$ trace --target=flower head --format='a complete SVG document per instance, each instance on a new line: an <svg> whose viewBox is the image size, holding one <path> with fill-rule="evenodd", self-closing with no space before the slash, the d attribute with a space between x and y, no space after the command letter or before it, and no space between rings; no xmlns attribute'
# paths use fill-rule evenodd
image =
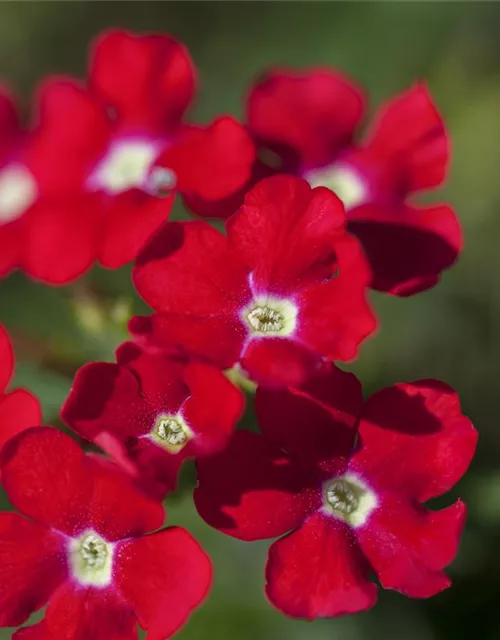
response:
<svg viewBox="0 0 500 640"><path fill-rule="evenodd" d="M132 485L128 477L112 464L104 464L96 457L86 455L70 437L52 428L39 427L27 430L13 439L3 451L2 470L4 487L13 505L20 513L0 513L0 626L16 626L24 623L33 612L47 605L43 623L17 633L20 638L55 638L62 640L92 637L99 640L115 637L132 640L137 637L137 621L148 633L150 640L164 639L174 633L206 596L211 582L210 560L194 539L183 529L172 527L151 533L163 524L164 514L161 504L146 496Z"/></svg>
<svg viewBox="0 0 500 640"><path fill-rule="evenodd" d="M370 578L373 571L383 588L394 589L411 597L429 597L451 585L443 570L455 557L465 516L465 506L460 500L440 511L429 511L422 503L447 492L464 474L474 453L477 432L461 412L456 394L448 386L433 380L397 385L378 392L363 404L360 385L354 376L331 367L298 388L256 390L256 410L263 434L236 431L227 449L213 458L198 462L199 484L194 497L200 515L211 525L242 540L266 539L290 532L271 546L266 571L268 596L274 605L292 617L312 618L352 613L369 608L376 602L377 587Z"/></svg>
<svg viewBox="0 0 500 640"><path fill-rule="evenodd" d="M125 343L117 350L117 364L100 362L88 363L77 372L71 393L61 411L61 415L66 424L83 437L99 445L136 478L146 490L160 496L175 487L180 466L186 458L213 454L224 447L243 411L244 397L240 390L231 383L222 372L207 364L196 362L186 362L161 355L149 354L133 343Z"/></svg>
<svg viewBox="0 0 500 640"><path fill-rule="evenodd" d="M296 383L320 367L325 359L349 360L355 356L359 343L375 329L375 320L366 300L367 286L370 276L359 243L346 233L343 208L336 196L324 188L312 189L304 180L290 176L275 176L261 182L249 192L241 209L226 222L226 236L203 221L167 224L147 245L137 261L133 276L138 293L159 313L148 320L134 320L130 328L146 344L208 359L224 369L238 364L246 375L258 382L275 385Z"/></svg>
<svg viewBox="0 0 500 640"><path fill-rule="evenodd" d="M357 132L365 110L365 96L360 88L337 72L326 69L314 69L307 72L284 70L271 71L256 83L249 96L247 107L248 126L260 148L273 153L279 160L274 166L268 162L266 172L287 171L304 177L313 186L325 186L333 190L344 203L349 220L349 227L362 241L373 271L372 287L398 295L407 295L435 285L442 271L452 265L461 250L462 243L460 226L451 208L446 205L419 207L407 201L415 193L436 187L444 182L449 156L449 140L443 121L425 85L418 83L382 106L363 140L356 142ZM266 162L266 154L259 153L259 164Z"/></svg>

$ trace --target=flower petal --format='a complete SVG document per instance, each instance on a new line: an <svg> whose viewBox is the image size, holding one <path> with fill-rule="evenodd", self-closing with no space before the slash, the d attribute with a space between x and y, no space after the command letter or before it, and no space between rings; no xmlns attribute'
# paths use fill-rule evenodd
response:
<svg viewBox="0 0 500 640"><path fill-rule="evenodd" d="M255 157L255 149L249 134L243 126L231 117L220 117L204 128L186 128L171 145L167 145L165 150L156 161L155 167L167 169L175 174L175 189L183 194L211 202L221 200L230 196L243 187L250 178Z"/></svg>
<svg viewBox="0 0 500 640"><path fill-rule="evenodd" d="M150 316L136 316L130 319L128 329L138 343L151 352L158 352L174 356L198 358L207 361L221 369L231 368L239 359L242 347L246 337L246 331L241 322L238 318L229 316L216 316L200 317L176 314L154 314Z"/></svg>
<svg viewBox="0 0 500 640"><path fill-rule="evenodd" d="M396 169L399 174L407 192L411 192L438 186L444 181L448 163L450 147L444 123L424 83L419 82L406 92L401 94L381 108L369 133L366 145L385 162L397 163Z"/></svg>
<svg viewBox="0 0 500 640"><path fill-rule="evenodd" d="M6 389L12 377L14 369L14 355L13 350L7 330L0 324L0 393L3 393Z"/></svg>
<svg viewBox="0 0 500 640"><path fill-rule="evenodd" d="M361 342L376 330L377 322L367 298L367 289L370 279L370 272L359 243L356 239L346 235L334 245L338 263L338 272L331 280L311 285L301 291L297 299L301 312L297 338L304 344L331 360L349 361L355 358Z"/></svg>
<svg viewBox="0 0 500 640"><path fill-rule="evenodd" d="M82 85L73 79L49 77L38 87L36 99L38 106L38 112L34 131L26 150L26 164L36 177L40 192L45 198L72 194L81 187L89 172L105 151L110 138L111 126L102 103Z"/></svg>
<svg viewBox="0 0 500 640"><path fill-rule="evenodd" d="M2 278L10 274L12 270L20 266L22 258L24 241L23 233L24 225L24 215L23 217L6 224L0 224L0 277Z"/></svg>
<svg viewBox="0 0 500 640"><path fill-rule="evenodd" d="M272 604L288 616L309 619L355 613L369 609L375 604L377 596L377 586L368 580L369 566L360 549L352 532L346 524L317 512L308 518L300 528L274 543L270 548L266 572L266 592Z"/></svg>
<svg viewBox="0 0 500 640"><path fill-rule="evenodd" d="M66 577L66 568L63 537L45 527L30 521L17 514L1 512L0 517L0 626L17 626L25 622L31 614L45 605L53 592Z"/></svg>
<svg viewBox="0 0 500 640"><path fill-rule="evenodd" d="M118 268L134 260L149 238L169 217L173 203L174 197L157 198L149 195L139 190L133 189L107 199L101 244L99 250L99 260L103 266L112 269Z"/></svg>
<svg viewBox="0 0 500 640"><path fill-rule="evenodd" d="M155 534L124 543L116 562L116 584L125 600L135 612L142 628L148 631L147 640L163 640L171 635L185 623L192 612L206 597L210 588L212 579L212 569L210 559L197 542L186 530L176 527L170 527Z"/></svg>
<svg viewBox="0 0 500 640"><path fill-rule="evenodd" d="M48 632L44 620L34 625L20 629L12 635L12 640L55 640L53 636Z"/></svg>
<svg viewBox="0 0 500 640"><path fill-rule="evenodd" d="M312 470L303 470L262 435L244 431L236 431L226 448L221 453L197 460L198 486L194 493L195 504L199 514L210 525L228 535L244 540L255 540L276 537L298 526L309 512L319 507L321 503L321 491L317 487L320 483Z"/></svg>
<svg viewBox="0 0 500 640"><path fill-rule="evenodd" d="M41 423L42 417L40 402L36 397L26 390L20 389L11 392L0 398L0 449L11 438L22 431L30 427L37 426Z"/></svg>
<svg viewBox="0 0 500 640"><path fill-rule="evenodd" d="M344 235L345 216L341 202L331 191L324 188L311 189L306 181L292 176L279 175L261 181L246 195L244 205L225 223L230 245L252 274L252 285L257 292L272 293L293 293L306 284L331 277L336 270L335 241Z"/></svg>
<svg viewBox="0 0 500 640"><path fill-rule="evenodd" d="M418 598L427 598L451 586L451 581L442 569L450 563L456 555L465 519L465 505L460 501L442 511L432 512L420 507L413 507L392 496L385 494L380 505L371 515L366 525L358 529L356 533L360 545L373 567L383 587L396 590L408 596Z"/></svg>
<svg viewBox="0 0 500 640"><path fill-rule="evenodd" d="M61 410L61 418L71 428L84 438L92 441L102 432L112 433L123 439L133 436L141 435L149 431L154 420L153 411L141 393L140 383L131 371L124 367L110 363L96 362L86 364L77 371L70 394Z"/></svg>
<svg viewBox="0 0 500 640"><path fill-rule="evenodd" d="M144 300L157 311L165 313L171 312L183 316L222 316L233 311L240 302L241 297L245 297L246 280L247 276L237 256L228 243L224 235L203 221L167 223L146 246L138 258L133 273L133 279L135 287Z"/></svg>
<svg viewBox="0 0 500 640"><path fill-rule="evenodd" d="M453 210L447 204L421 208L407 206L396 209L379 205L367 205L354 209L349 215L349 230L357 236L362 244L373 272L372 288L399 296L407 296L429 288L435 285L442 271L452 266L461 252L463 243L461 226Z"/></svg>
<svg viewBox="0 0 500 640"><path fill-rule="evenodd" d="M287 146L296 153L301 166L312 167L326 164L346 145L351 141L354 131L362 117L364 109L364 97L360 88L345 77L333 70L317 68L304 72L284 70L269 71L254 87L248 99L248 121L251 131L263 142L280 143Z"/></svg>
<svg viewBox="0 0 500 640"><path fill-rule="evenodd" d="M196 456L211 454L224 448L245 408L245 397L241 390L233 384L229 380L221 371L203 363L194 362L187 365L183 375L184 380L190 391L190 395L182 407L182 414L195 433L191 446L187 445L185 455L191 453Z"/></svg>
<svg viewBox="0 0 500 640"><path fill-rule="evenodd" d="M104 589L82 588L67 582L55 593L49 604L44 622L47 631L52 638L59 640L137 640L136 618L131 610L111 588Z"/></svg>
<svg viewBox="0 0 500 640"><path fill-rule="evenodd" d="M42 199L31 208L26 226L23 262L23 267L29 276L37 280L56 285L65 284L77 278L90 268L97 256L98 240L101 209L98 194L86 194L72 198L56 200Z"/></svg>
<svg viewBox="0 0 500 640"><path fill-rule="evenodd" d="M14 98L9 89L5 85L0 85L0 161L3 160L3 154L9 151L11 145L15 143L21 133L18 113Z"/></svg>
<svg viewBox="0 0 500 640"><path fill-rule="evenodd" d="M97 458L85 455L79 446L67 435L52 428L40 427L27 430L15 437L2 451L2 480L10 501L21 512L35 520L71 535L77 535L87 528L92 528L109 540L119 539L153 530L161 526L164 516L162 505L149 499L133 486L126 475L108 464L101 464Z"/></svg>
<svg viewBox="0 0 500 640"><path fill-rule="evenodd" d="M191 101L196 87L196 78L193 63L186 48L180 43L169 36L157 34L138 35L121 29L111 29L100 34L93 44L89 67L89 84L102 100L117 110L120 121L130 126L147 124L174 129L178 124L185 110Z"/></svg>
<svg viewBox="0 0 500 640"><path fill-rule="evenodd" d="M316 461L330 460L329 468L333 473L332 458L337 459L337 473L343 472L345 465L345 461L349 456L354 443L355 434L354 429L362 407L362 396L361 385L353 374L344 372L332 364L326 366L324 370L308 379L301 387L281 389L274 389L258 386L255 397L255 407L260 430L278 446L291 454Z"/></svg>
<svg viewBox="0 0 500 640"><path fill-rule="evenodd" d="M449 386L434 380L424 380L409 384L399 384L382 390L372 396L365 404L358 431L361 444L349 466L366 476L376 488L391 490L395 488L410 499L422 502L445 493L456 484L468 468L474 453L478 434L469 419L462 414L457 394Z"/></svg>

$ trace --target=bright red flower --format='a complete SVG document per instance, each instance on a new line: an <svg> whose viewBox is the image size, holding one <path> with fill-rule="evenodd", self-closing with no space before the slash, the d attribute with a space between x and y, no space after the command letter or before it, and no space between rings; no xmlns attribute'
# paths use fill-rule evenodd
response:
<svg viewBox="0 0 500 640"><path fill-rule="evenodd" d="M396 385L376 393L363 405L360 385L355 377L332 367L300 388L280 390L257 388L256 412L264 435L242 431L236 432L224 452L198 463L199 485L194 494L199 514L213 527L243 540L271 538L292 531L271 546L267 566L267 594L273 604L288 615L308 619L358 612L374 605L378 589L369 577L374 572L383 588L394 589L411 597L429 597L451 585L443 570L455 557L465 516L465 506L460 500L441 511L429 511L422 503L447 492L464 474L473 456L477 434L469 420L461 413L457 395L443 383L431 380Z"/></svg>
<svg viewBox="0 0 500 640"><path fill-rule="evenodd" d="M38 90L35 124L25 144L16 147L0 167L0 274L19 266L34 278L54 284L65 283L79 276L97 260L107 268L117 268L133 259L147 239L168 217L175 192L210 201L228 196L248 181L255 153L253 144L246 130L231 117L222 117L205 127L183 124L182 117L194 94L196 81L193 65L186 48L168 36L158 35L138 36L116 29L102 34L91 49L87 86L69 78L48 78ZM11 118L0 102L0 155L2 147L2 112L6 111L7 131L12 129Z"/></svg>
<svg viewBox="0 0 500 640"><path fill-rule="evenodd" d="M135 320L130 328L151 343L207 359L223 369L237 365L253 380L271 385L294 384L322 365L324 358L347 360L355 357L359 343L375 329L375 320L366 300L366 289L370 276L358 242L346 233L344 211L337 197L326 188L312 189L304 180L290 176L275 176L261 182L249 192L241 209L226 222L226 236L203 221L168 224L151 240L137 260L133 278L139 294L159 313L148 320Z"/></svg>
<svg viewBox="0 0 500 640"><path fill-rule="evenodd" d="M13 634L15 638L52 638L59 640L137 640L136 623L148 631L147 640L163 640L175 632L207 595L211 581L211 566L209 558L187 531L173 526L150 534L163 524L164 512L161 504L149 498L130 483L127 476L111 465L101 464L96 457L87 456L70 437L52 428L38 427L18 435L3 451L2 470L4 486L11 502L20 513L0 513L0 626L17 626L23 624L33 612L48 605L42 625Z"/></svg>
<svg viewBox="0 0 500 640"><path fill-rule="evenodd" d="M7 392L7 388L14 372L14 356L11 344L6 330L0 324L0 450L10 438L29 427L39 425L42 419L41 408L38 399L29 392L23 389L17 389Z"/></svg>
<svg viewBox="0 0 500 640"><path fill-rule="evenodd" d="M225 446L244 409L244 397L241 391L232 384L223 373L211 366L200 362L184 362L163 356L145 353L134 343L126 343L117 350L117 364L98 362L85 365L76 374L72 390L61 412L62 420L81 436L101 446L151 491L161 496L175 487L180 466L187 457L196 457L213 454Z"/></svg>
<svg viewBox="0 0 500 640"><path fill-rule="evenodd" d="M462 248L462 235L458 220L449 205L415 206L410 199L414 193L439 186L444 181L449 158L449 141L444 124L424 84L418 83L382 107L362 143L353 142L364 113L365 98L360 88L338 73L323 68L307 72L277 71L269 73L252 88L247 105L248 126L260 148L259 159L254 168L254 178L282 171L304 177L313 186L327 186L336 192L347 209L350 229L362 242L373 270L373 287L396 295L408 295L435 285L442 271L453 264ZM238 205L234 198L200 213L223 216L230 214Z"/></svg>

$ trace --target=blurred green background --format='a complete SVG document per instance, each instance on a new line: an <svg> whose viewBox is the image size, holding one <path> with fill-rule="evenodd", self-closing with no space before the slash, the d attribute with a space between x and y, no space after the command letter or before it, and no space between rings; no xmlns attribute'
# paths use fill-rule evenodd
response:
<svg viewBox="0 0 500 640"><path fill-rule="evenodd" d="M178 635L182 640L269 640L281 637L296 640L404 638L408 640L500 638L498 599L500 588L500 428L498 421L500 390L500 44L500 3L320 2L99 2L0 2L0 77L18 89L28 109L30 93L44 73L84 74L87 43L104 27L121 26L140 31L161 30L174 34L188 45L200 72L201 88L192 116L206 121L220 112L242 113L242 96L254 75L268 65L283 64L304 67L315 64L333 64L365 85L372 98L372 108L421 77L427 80L451 132L454 150L450 181L436 197L453 202L465 228L466 248L458 264L434 290L405 300L373 295L382 326L377 336L368 342L353 367L369 391L394 382L429 377L441 378L459 390L465 412L471 416L480 432L478 456L456 492L469 503L469 519L458 558L450 570L455 586L429 601L411 601L395 593L381 592L378 606L370 612L352 617L308 623L285 619L266 603L262 588L267 543L243 544L209 529L195 514L191 501L189 468L181 492L170 501L169 521L190 528L213 557L216 569L213 595ZM72 286L54 289L30 283L17 273L0 283L0 319L13 334L18 361L15 384L33 390L42 399L45 423L58 424L58 408L68 392L75 369L88 359L112 359L113 349L124 338L126 317L133 311L145 310L132 291L128 268L116 273L97 270Z"/></svg>

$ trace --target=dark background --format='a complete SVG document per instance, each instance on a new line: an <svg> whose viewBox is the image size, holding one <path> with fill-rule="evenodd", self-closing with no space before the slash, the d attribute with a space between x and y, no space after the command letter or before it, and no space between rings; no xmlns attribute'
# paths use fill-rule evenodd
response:
<svg viewBox="0 0 500 640"><path fill-rule="evenodd" d="M458 264L434 290L405 300L372 295L382 324L378 335L367 343L354 367L369 392L396 381L433 377L446 381L459 391L465 411L481 431L477 458L456 492L468 502L469 518L458 558L450 570L455 586L429 601L412 601L392 592L381 593L378 606L367 614L309 623L288 620L270 608L262 592L266 543L244 544L209 529L197 516L191 504L188 468L183 489L168 505L169 522L184 525L198 536L215 561L216 575L212 596L177 637L186 640L269 640L277 638L304 640L403 638L411 640L500 638L499 596L500 592L500 427L498 417L500 394L500 43L500 3L325 2L6 2L0 3L0 77L18 90L28 110L30 91L45 73L85 74L86 45L100 29L116 25L140 31L160 30L174 34L188 45L200 72L200 95L191 115L205 122L220 112L242 113L242 97L254 75L270 64L302 66L330 63L366 85L372 99L372 108L421 77L427 80L451 132L454 150L452 172L447 186L433 198L450 200L456 208L465 230L466 248ZM72 286L54 289L31 283L16 274L0 283L0 319L14 336L18 364L15 383L30 388L42 399L45 423L58 424L58 408L68 392L75 369L86 360L111 359L114 348L125 336L124 325L131 311L143 310L129 283L129 269L116 272L95 271Z"/></svg>

